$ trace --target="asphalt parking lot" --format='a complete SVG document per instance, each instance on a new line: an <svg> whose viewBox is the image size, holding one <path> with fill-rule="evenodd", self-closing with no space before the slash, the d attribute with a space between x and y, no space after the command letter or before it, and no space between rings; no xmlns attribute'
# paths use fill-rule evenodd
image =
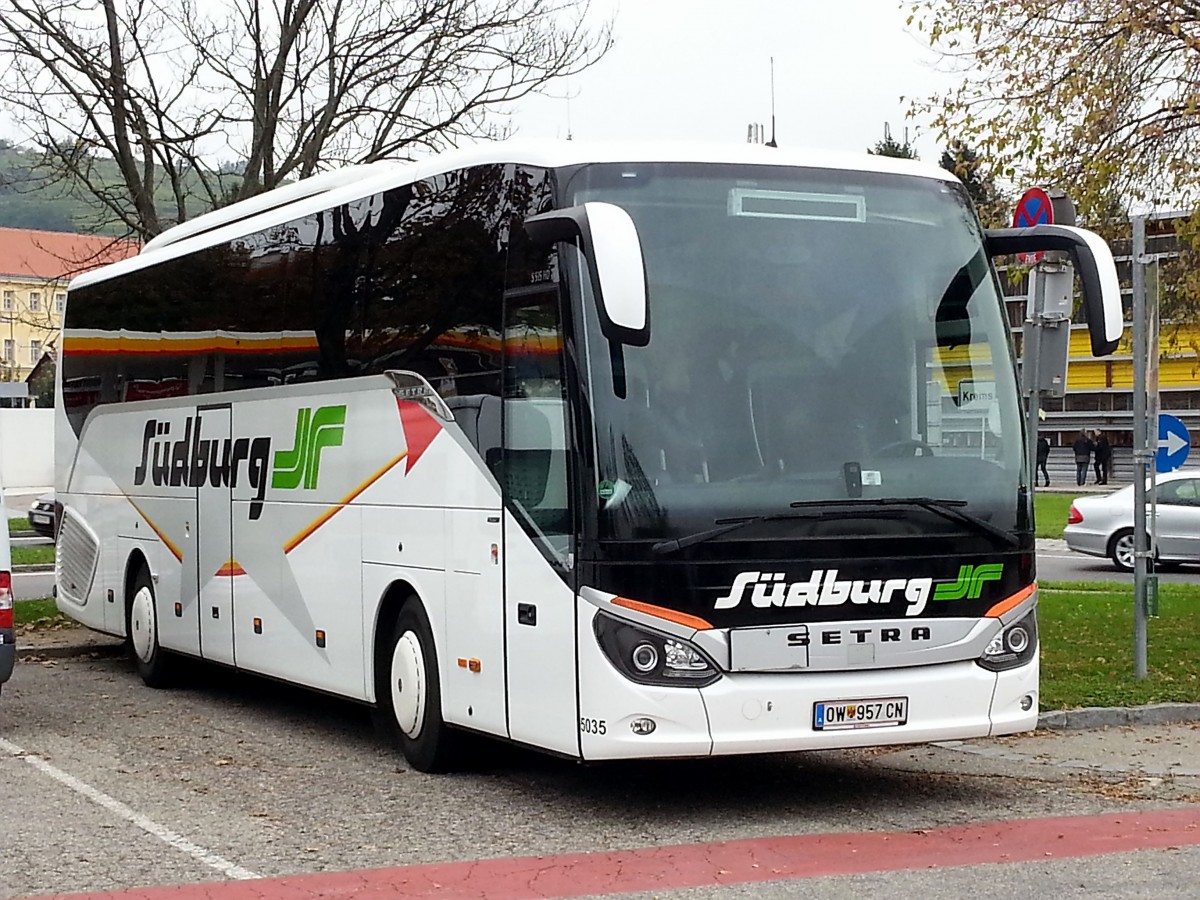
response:
<svg viewBox="0 0 1200 900"><path fill-rule="evenodd" d="M976 823L1147 810L1184 810L1200 818L1200 730L1189 724L1085 731L1053 731L1015 738L931 746L728 759L584 766L482 741L467 771L446 777L414 773L376 735L368 709L209 666L192 667L183 686L163 692L145 688L124 658L110 651L55 658L27 649L0 701L0 772L6 815L0 817L0 898L428 864L866 831L915 833Z"/></svg>

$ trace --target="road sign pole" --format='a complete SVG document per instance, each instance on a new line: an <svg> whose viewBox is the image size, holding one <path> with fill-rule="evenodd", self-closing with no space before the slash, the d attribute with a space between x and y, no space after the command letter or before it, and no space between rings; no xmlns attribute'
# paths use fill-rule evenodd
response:
<svg viewBox="0 0 1200 900"><path fill-rule="evenodd" d="M1148 469L1157 450L1158 428L1155 422L1152 450L1147 410L1147 348L1144 257L1146 220L1144 216L1135 216L1131 218L1132 232L1132 313L1134 383L1133 398L1134 454L1134 658L1135 678L1144 679L1147 674L1147 566L1149 555L1146 524L1146 488Z"/></svg>
<svg viewBox="0 0 1200 900"><path fill-rule="evenodd" d="M1037 484L1037 448L1039 424L1040 394L1040 352L1042 323L1045 305L1046 281L1043 263L1039 264L1029 271L1034 281L1034 295L1031 313L1027 314L1024 331L1023 352L1023 374L1025 378L1025 388L1028 394L1027 417L1028 424L1027 451L1029 470L1032 475L1032 482L1035 488Z"/></svg>

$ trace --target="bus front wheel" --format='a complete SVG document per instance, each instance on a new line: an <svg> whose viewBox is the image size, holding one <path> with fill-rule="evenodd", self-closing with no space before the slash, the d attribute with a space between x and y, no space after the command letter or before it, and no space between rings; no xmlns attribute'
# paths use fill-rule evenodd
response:
<svg viewBox="0 0 1200 900"><path fill-rule="evenodd" d="M133 581L126 611L126 630L131 654L139 675L147 686L157 688L167 687L171 680L172 661L168 653L161 648L158 638L156 603L152 579L148 570L142 565Z"/></svg>
<svg viewBox="0 0 1200 900"><path fill-rule="evenodd" d="M403 607L392 630L389 653L384 658L377 687L377 699L387 730L412 767L423 772L443 771L452 767L456 736L445 724L442 717L437 659L431 628L420 602L413 597Z"/></svg>

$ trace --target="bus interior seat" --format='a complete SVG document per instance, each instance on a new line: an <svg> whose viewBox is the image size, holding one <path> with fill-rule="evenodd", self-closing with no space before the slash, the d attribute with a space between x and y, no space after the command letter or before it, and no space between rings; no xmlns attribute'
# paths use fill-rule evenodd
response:
<svg viewBox="0 0 1200 900"><path fill-rule="evenodd" d="M567 533L570 528L569 500L567 494L567 481L565 433L553 423L565 422L562 399L535 398L505 400L506 426L502 482L508 499L521 509L545 533Z"/></svg>
<svg viewBox="0 0 1200 900"><path fill-rule="evenodd" d="M448 396L443 399L454 414L456 422L468 440L475 448L489 469L494 473L499 460L501 441L501 402L498 396L487 394Z"/></svg>

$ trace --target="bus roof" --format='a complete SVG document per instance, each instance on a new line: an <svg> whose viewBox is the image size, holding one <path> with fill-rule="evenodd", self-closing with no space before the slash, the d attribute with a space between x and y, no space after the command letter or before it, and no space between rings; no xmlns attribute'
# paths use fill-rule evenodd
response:
<svg viewBox="0 0 1200 900"><path fill-rule="evenodd" d="M486 164L518 164L551 168L597 163L642 163L663 162L765 165L904 175L956 182L956 175L929 163L869 154L773 148L757 144L680 142L503 141L481 143L408 162L384 161L341 168L286 185L197 217L165 231L148 242L137 256L82 274L71 281L71 289L106 280L336 206L444 172Z"/></svg>

